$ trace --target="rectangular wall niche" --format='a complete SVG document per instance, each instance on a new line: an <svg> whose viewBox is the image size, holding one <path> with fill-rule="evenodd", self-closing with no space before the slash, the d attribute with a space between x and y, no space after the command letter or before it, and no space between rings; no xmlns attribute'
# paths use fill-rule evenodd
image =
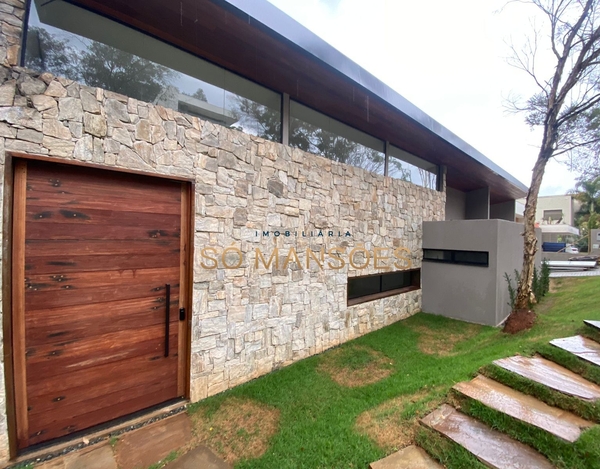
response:
<svg viewBox="0 0 600 469"><path fill-rule="evenodd" d="M489 253L482 251L445 250L439 249L423 249L423 261L428 261L446 263L467 265L487 267L489 266Z"/></svg>
<svg viewBox="0 0 600 469"><path fill-rule="evenodd" d="M420 269L412 269L381 274L353 277L348 279L348 304L349 306L390 296L415 290L420 289Z"/></svg>

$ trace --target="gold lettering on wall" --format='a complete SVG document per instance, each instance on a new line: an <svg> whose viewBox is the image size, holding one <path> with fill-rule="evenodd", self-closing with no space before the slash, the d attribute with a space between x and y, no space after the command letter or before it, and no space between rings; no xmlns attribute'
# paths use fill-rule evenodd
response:
<svg viewBox="0 0 600 469"><path fill-rule="evenodd" d="M343 246L335 246L328 249L323 245L318 252L308 247L304 252L305 268L309 269L316 264L320 270L328 269L341 270L349 264L354 270L361 270L369 268L373 259L372 267L376 270L389 270L393 268L403 270L412 268L412 255L409 249L405 247L392 248L388 247L373 247L371 251L362 245L353 248L346 256L347 248ZM237 246L230 246L223 249L216 247L208 246L200 249L200 264L203 269L212 270L219 268L230 269L237 269L243 266L246 256ZM254 248L254 270L280 268L280 248L275 247L270 251L265 252L260 248ZM281 253L283 261L281 267L287 270L292 262L299 267L303 265L301 258L296 248L292 247Z"/></svg>

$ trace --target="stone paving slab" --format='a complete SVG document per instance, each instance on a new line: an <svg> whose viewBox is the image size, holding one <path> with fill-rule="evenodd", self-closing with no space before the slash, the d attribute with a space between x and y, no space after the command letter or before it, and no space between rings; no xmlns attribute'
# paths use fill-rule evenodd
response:
<svg viewBox="0 0 600 469"><path fill-rule="evenodd" d="M486 465L495 469L552 469L553 467L546 458L531 448L510 438L506 435L490 428L478 421L459 412L445 404L420 420L423 424L437 431L465 448Z"/></svg>
<svg viewBox="0 0 600 469"><path fill-rule="evenodd" d="M35 469L117 469L117 465L111 448L107 442L103 444L86 448L80 451L74 452L66 455L35 466Z"/></svg>
<svg viewBox="0 0 600 469"><path fill-rule="evenodd" d="M600 321L594 320L584 320L584 323L589 326L594 328L600 330Z"/></svg>
<svg viewBox="0 0 600 469"><path fill-rule="evenodd" d="M165 469L232 469L232 466L216 456L208 447L201 445L188 452L180 458L167 465Z"/></svg>
<svg viewBox="0 0 600 469"><path fill-rule="evenodd" d="M550 344L576 355L576 356L594 364L600 366L600 344L588 338L578 335L578 336L556 339L550 341Z"/></svg>
<svg viewBox="0 0 600 469"><path fill-rule="evenodd" d="M586 400L595 401L600 399L600 386L590 382L578 375L555 363L540 357L530 357L515 356L494 361L494 364L505 369L562 393Z"/></svg>
<svg viewBox="0 0 600 469"><path fill-rule="evenodd" d="M457 383L453 388L461 393L478 401L491 408L542 429L568 442L575 442L581 434L581 430L592 426L593 424L567 411L550 406L533 397L520 392L486 377L481 375L468 382Z"/></svg>
<svg viewBox="0 0 600 469"><path fill-rule="evenodd" d="M416 446L411 445L385 458L370 464L369 469L443 469L443 467L435 461L422 449Z"/></svg>
<svg viewBox="0 0 600 469"><path fill-rule="evenodd" d="M116 459L120 469L134 469L145 468L163 459L172 452L189 443L192 437L190 419L186 413L182 413L156 422L124 435L120 438L116 446Z"/></svg>

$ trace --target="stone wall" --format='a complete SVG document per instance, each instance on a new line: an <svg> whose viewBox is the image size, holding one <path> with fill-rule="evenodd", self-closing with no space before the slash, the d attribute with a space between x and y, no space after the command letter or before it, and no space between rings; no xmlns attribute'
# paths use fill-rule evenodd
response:
<svg viewBox="0 0 600 469"><path fill-rule="evenodd" d="M332 161L108 91L88 87L47 73L39 75L15 66L23 1L0 0L0 57L5 65L0 68L0 167L3 174L5 151L15 151L93 163L112 168L127 168L155 175L181 175L195 182L195 220L191 376L191 400L196 401L411 315L420 309L421 290L347 307L347 277L385 271L374 267L374 255L379 255L378 264L393 268L420 267L423 220L444 220L445 191L437 192ZM0 393L0 461L8 452L3 384Z"/></svg>

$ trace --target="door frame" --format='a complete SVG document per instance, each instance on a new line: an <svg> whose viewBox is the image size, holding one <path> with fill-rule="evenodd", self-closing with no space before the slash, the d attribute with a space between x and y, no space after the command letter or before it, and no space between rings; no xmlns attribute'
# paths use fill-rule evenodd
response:
<svg viewBox="0 0 600 469"><path fill-rule="evenodd" d="M6 399L6 406L9 440L9 455L11 459L16 458L19 454L17 443L19 434L27 432L27 402L24 354L24 285L13 281L13 274L25 274L21 272L16 272L15 265L20 259L14 259L15 237L24 235L25 219L20 225L14 221L24 217L26 182L26 161L40 161L157 178L181 183L181 198L182 202L181 219L180 293L179 308L185 308L186 313L184 321L178 321L179 329L177 384L178 396L188 399L190 394L191 338L193 279L195 179L173 176L88 163L47 156L7 151L5 157L3 215L2 232L3 236L2 251L2 307L3 315L2 319ZM25 256L23 252L15 255L20 257ZM12 353L16 348L20 353Z"/></svg>

